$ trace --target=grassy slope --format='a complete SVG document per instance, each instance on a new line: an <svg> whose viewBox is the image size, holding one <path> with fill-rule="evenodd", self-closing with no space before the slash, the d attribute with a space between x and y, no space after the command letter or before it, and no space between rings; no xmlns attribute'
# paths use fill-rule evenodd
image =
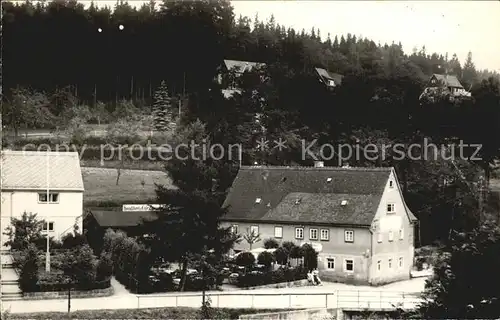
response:
<svg viewBox="0 0 500 320"><path fill-rule="evenodd" d="M155 188L155 184L171 185L171 182L166 173L161 171L141 170L121 170L121 174L118 185L116 185L117 173L117 169L101 168L95 168L83 167L82 172L85 189L84 196L84 204L99 202L115 202L122 203L126 202L133 203L142 203L156 197ZM140 183L144 180L144 186Z"/></svg>
<svg viewBox="0 0 500 320"><path fill-rule="evenodd" d="M71 313L73 319L195 319L199 318L199 309L179 307L180 308L162 308L140 309L103 310L81 311L76 311ZM278 310L250 309L217 309L218 319L236 319L243 314L249 314L287 311L282 309ZM61 319L68 320L68 314L63 312L52 312L48 313L33 313L8 315L5 319L49 319L56 320Z"/></svg>

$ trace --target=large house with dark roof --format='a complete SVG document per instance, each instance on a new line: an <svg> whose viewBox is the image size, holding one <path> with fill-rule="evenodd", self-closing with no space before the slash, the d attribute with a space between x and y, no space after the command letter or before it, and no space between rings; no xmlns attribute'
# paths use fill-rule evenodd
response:
<svg viewBox="0 0 500 320"><path fill-rule="evenodd" d="M262 245L264 239L273 238L279 241L291 241L299 245L310 243L318 252L318 268L324 280L376 285L409 278L414 258L414 227L417 220L405 203L394 168L358 168L316 167L273 167L256 166L240 168L224 204L228 211L223 220L223 225L242 235L253 231L259 234L262 240L253 246ZM244 240L235 246L235 251L248 250L250 245Z"/></svg>
<svg viewBox="0 0 500 320"><path fill-rule="evenodd" d="M265 66L265 63L256 62L233 60L225 59L219 69L217 77L217 82L223 87L222 92L225 97L228 98L232 97L234 93L240 93L241 91L237 83L237 79L242 76L246 72L250 72L258 68Z"/></svg>
<svg viewBox="0 0 500 320"><path fill-rule="evenodd" d="M11 222L11 218L20 218L24 212L37 214L37 218L46 221L42 231L59 240L64 234L72 232L75 224L82 230L83 197L84 188L78 152L48 152L26 151L11 151L3 150L1 156L1 215L2 249L6 249L3 245L8 239L3 233L5 229Z"/></svg>

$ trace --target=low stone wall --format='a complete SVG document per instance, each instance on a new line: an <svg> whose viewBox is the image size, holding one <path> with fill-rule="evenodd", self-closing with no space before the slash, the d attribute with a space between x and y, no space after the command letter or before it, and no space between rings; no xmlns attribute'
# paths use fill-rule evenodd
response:
<svg viewBox="0 0 500 320"><path fill-rule="evenodd" d="M329 310L323 308L319 309L309 309L293 311L288 311L269 313L262 313L241 315L238 319L244 320L248 320L252 319L259 320L273 320L278 319L282 320L291 319L307 319L324 320L333 319L336 315L335 310Z"/></svg>
<svg viewBox="0 0 500 320"><path fill-rule="evenodd" d="M302 280L299 280L290 282L286 282L271 284L259 286L252 287L240 288L238 289L249 290L259 289L266 288L280 288L299 287L310 286L314 285L312 284L306 279Z"/></svg>
<svg viewBox="0 0 500 320"><path fill-rule="evenodd" d="M67 299L68 295L68 291L53 291L51 292L35 292L23 293L23 300L38 300L59 299L63 299L61 298ZM71 291L71 298L86 298L105 297L113 295L114 291L113 287L108 287L110 288L84 291Z"/></svg>

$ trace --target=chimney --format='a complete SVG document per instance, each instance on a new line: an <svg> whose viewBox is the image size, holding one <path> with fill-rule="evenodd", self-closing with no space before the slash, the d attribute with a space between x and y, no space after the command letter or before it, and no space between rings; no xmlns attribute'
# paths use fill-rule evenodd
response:
<svg viewBox="0 0 500 320"><path fill-rule="evenodd" d="M314 167L316 168L320 168L324 167L324 162L322 161L315 161L314 163Z"/></svg>

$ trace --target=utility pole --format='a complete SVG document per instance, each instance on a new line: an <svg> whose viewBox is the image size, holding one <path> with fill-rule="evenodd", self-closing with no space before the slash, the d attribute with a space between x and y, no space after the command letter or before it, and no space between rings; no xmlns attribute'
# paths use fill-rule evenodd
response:
<svg viewBox="0 0 500 320"><path fill-rule="evenodd" d="M46 163L46 175L47 173L46 179L47 179L46 202L47 206L46 208L47 212L46 217L48 218L49 209L50 201L50 191L49 187L50 175L49 164L50 150L47 150ZM50 247L49 226L49 221L47 218L46 225L46 257L45 266L46 272L50 272Z"/></svg>

